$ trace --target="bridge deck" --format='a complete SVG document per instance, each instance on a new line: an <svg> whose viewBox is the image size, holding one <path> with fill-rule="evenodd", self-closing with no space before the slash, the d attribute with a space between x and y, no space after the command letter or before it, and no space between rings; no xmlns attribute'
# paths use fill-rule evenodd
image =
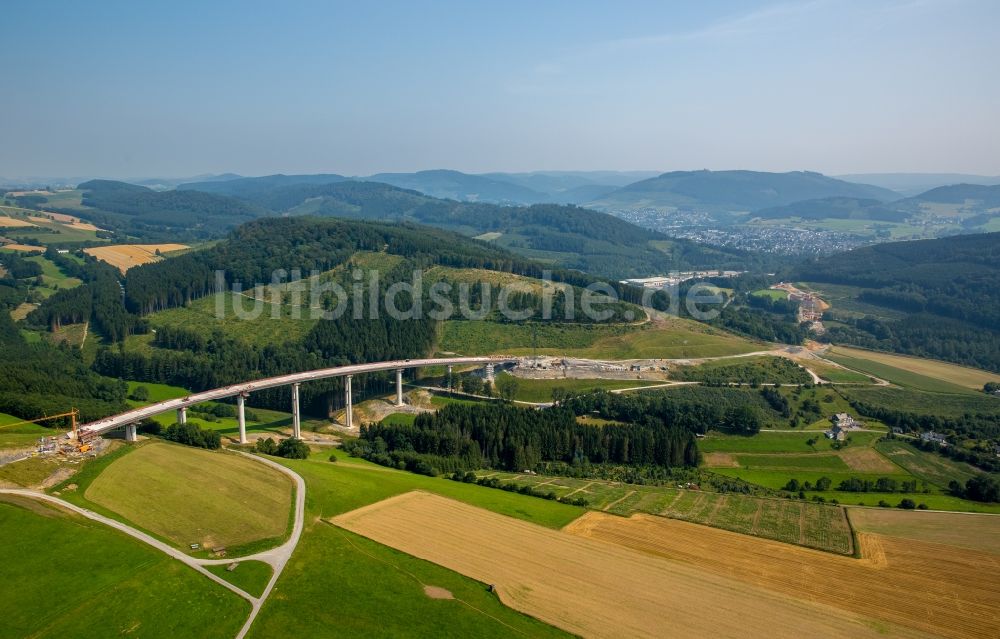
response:
<svg viewBox="0 0 1000 639"><path fill-rule="evenodd" d="M464 357L399 360L364 364L359 364L328 368L283 375L240 383L192 394L185 397L167 400L125 412L82 425L78 428L79 433L98 434L146 419L153 416L202 402L211 401L264 389L316 380L389 370L416 368L433 366L483 364L514 361L513 357Z"/></svg>

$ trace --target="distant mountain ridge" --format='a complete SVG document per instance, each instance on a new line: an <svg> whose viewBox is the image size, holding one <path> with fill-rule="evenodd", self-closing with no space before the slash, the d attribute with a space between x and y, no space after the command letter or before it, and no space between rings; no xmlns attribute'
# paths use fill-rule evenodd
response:
<svg viewBox="0 0 1000 639"><path fill-rule="evenodd" d="M296 184L325 184L348 180L344 175L332 174L291 175L276 174L266 176L210 181L191 182L178 185L177 190L191 190L245 198L255 196L278 187Z"/></svg>
<svg viewBox="0 0 1000 639"><path fill-rule="evenodd" d="M518 206L441 199L383 183L353 180L334 174L314 176L272 176L190 184L183 189L162 192L123 182L92 181L81 184L84 205L93 209L77 211L79 215L101 222L108 228L144 237L201 238L216 237L234 227L259 217L316 215L351 219L413 223L449 230L488 242L500 248L562 268L615 279L644 276L695 267L743 269L752 258L742 251L704 246L644 229L605 213L580 207L550 204Z"/></svg>
<svg viewBox="0 0 1000 639"><path fill-rule="evenodd" d="M544 193L513 183L484 176L468 174L452 170L428 170L414 173L379 173L364 178L365 181L380 182L401 188L415 190L432 197L462 201L480 201L501 204L529 204L547 201L548 196Z"/></svg>
<svg viewBox="0 0 1000 639"><path fill-rule="evenodd" d="M587 205L604 210L620 210L644 208L687 208L720 211L753 211L768 207L781 206L799 201L833 197L861 198L888 201L899 199L899 194L881 187L847 182L812 172L802 171L783 173L773 173L741 170L723 171L675 171L625 186Z"/></svg>
<svg viewBox="0 0 1000 639"><path fill-rule="evenodd" d="M572 171L558 172L502 173L473 174L444 169L436 169L414 172L388 172L359 177L351 177L335 174L295 175L276 175L218 180L194 180L178 185L178 189L204 191L240 197L250 197L276 187L297 184L324 184L347 180L377 182L415 191L432 197L467 202L479 202L507 205L526 205L543 203L580 204L602 196L633 181L646 178L656 173L637 171L625 172L603 171L579 172Z"/></svg>
<svg viewBox="0 0 1000 639"><path fill-rule="evenodd" d="M961 184L995 185L1000 184L1000 176L990 176L956 173L869 173L867 174L853 174L832 176L842 180L875 185L895 191L906 197L915 196L941 186Z"/></svg>

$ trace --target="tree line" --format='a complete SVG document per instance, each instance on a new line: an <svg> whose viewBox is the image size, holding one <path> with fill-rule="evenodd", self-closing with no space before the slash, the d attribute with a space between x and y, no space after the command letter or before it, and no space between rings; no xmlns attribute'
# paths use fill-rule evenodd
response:
<svg viewBox="0 0 1000 639"><path fill-rule="evenodd" d="M559 406L538 410L518 408L505 403L494 404L447 405L436 413L418 415L412 425L371 424L362 427L361 438L355 446L364 455L377 461L394 452L411 452L432 457L457 459L464 468L492 467L513 470L531 469L543 462L588 463L653 464L666 467L695 466L699 460L695 436L690 430L653 419L607 428L579 423L573 410L568 406Z"/></svg>

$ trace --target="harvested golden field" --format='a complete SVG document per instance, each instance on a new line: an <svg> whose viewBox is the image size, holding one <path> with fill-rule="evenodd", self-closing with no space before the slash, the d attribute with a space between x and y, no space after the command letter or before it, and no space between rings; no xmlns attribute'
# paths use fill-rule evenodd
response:
<svg viewBox="0 0 1000 639"><path fill-rule="evenodd" d="M977 369L965 367L936 360L872 351L841 346L837 346L830 349L832 354L868 360L891 366L918 374L974 389L980 390L985 383L992 381L1000 381L1000 375Z"/></svg>
<svg viewBox="0 0 1000 639"><path fill-rule="evenodd" d="M0 245L0 248L10 250L21 252L36 252L41 253L45 251L45 247L39 246L16 244L18 243L8 243Z"/></svg>
<svg viewBox="0 0 1000 639"><path fill-rule="evenodd" d="M1000 517L994 515L951 512L928 512L875 508L847 508L853 527L860 532L875 533L882 535L950 545L1000 555Z"/></svg>
<svg viewBox="0 0 1000 639"><path fill-rule="evenodd" d="M0 215L0 228L12 228L33 227L36 225L29 221L21 218L17 218Z"/></svg>
<svg viewBox="0 0 1000 639"><path fill-rule="evenodd" d="M93 224L81 221L80 218L68 214L45 211L44 215L51 220L82 230L97 231L101 229Z"/></svg>
<svg viewBox="0 0 1000 639"><path fill-rule="evenodd" d="M503 603L553 625L585 637L732 637L765 636L771 639L809 637L875 637L884 629L899 637L894 628L873 625L859 616L835 610L820 601L803 601L677 561L518 520L432 494L411 491L333 518L333 524L496 587ZM597 515L609 519L628 521L617 517Z"/></svg>
<svg viewBox="0 0 1000 639"><path fill-rule="evenodd" d="M118 245L95 247L84 249L84 252L89 254L116 267L123 273L132 267L157 261L161 259L157 254L158 250L161 254L188 248L188 246L181 244L168 244L126 245Z"/></svg>
<svg viewBox="0 0 1000 639"><path fill-rule="evenodd" d="M862 559L842 557L673 520L641 515L627 519L589 512L565 528L566 532L643 552L653 556L670 558L711 575L723 576L761 592L779 593L802 602L822 602L847 613L877 620L879 630L925 633L952 638L995 637L1000 633L1000 573L995 555L952 546L866 533L859 534Z"/></svg>

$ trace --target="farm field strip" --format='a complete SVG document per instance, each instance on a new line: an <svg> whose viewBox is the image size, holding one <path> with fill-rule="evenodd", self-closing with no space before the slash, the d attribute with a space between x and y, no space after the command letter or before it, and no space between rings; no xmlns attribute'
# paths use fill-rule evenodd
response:
<svg viewBox="0 0 1000 639"><path fill-rule="evenodd" d="M21 218L11 217L0 214L0 228L13 228L34 227L36 225L29 221Z"/></svg>
<svg viewBox="0 0 1000 639"><path fill-rule="evenodd" d="M851 554L853 550L852 536L844 510L836 506L807 501L757 497L731 493L721 493L656 486L622 484L601 480L504 473L491 473L499 481L531 486L542 493L551 492L558 497L585 498L592 509L622 516L643 513L689 521L741 533L841 554Z"/></svg>
<svg viewBox="0 0 1000 639"><path fill-rule="evenodd" d="M1000 374L930 359L853 348L842 346L831 347L830 353L856 359L866 360L971 389L980 390L985 383L992 381L1000 381Z"/></svg>
<svg viewBox="0 0 1000 639"><path fill-rule="evenodd" d="M909 511L896 509L866 508L847 508L851 523L857 531L862 532L948 545L973 550L978 550L1000 556L1000 517L994 515L978 514Z"/></svg>
<svg viewBox="0 0 1000 639"><path fill-rule="evenodd" d="M712 574L721 575L758 588L805 601L823 602L847 613L881 620L878 629L888 635L926 633L955 639L994 637L1000 624L1000 573L995 555L934 543L865 533L861 534L862 560L760 540L684 522L642 515L625 519L591 511L565 528L567 532L661 557L667 557ZM968 515L945 514L959 522Z"/></svg>
<svg viewBox="0 0 1000 639"><path fill-rule="evenodd" d="M45 251L45 247L41 246L27 245L15 243L9 243L5 244L0 244L0 249L29 253L41 253Z"/></svg>
<svg viewBox="0 0 1000 639"><path fill-rule="evenodd" d="M889 440L877 443L877 449L898 465L915 476L946 490L950 481L954 480L964 485L966 481L977 475L980 471L971 465L949 459L932 452L921 451L915 448L908 443L898 440Z"/></svg>
<svg viewBox="0 0 1000 639"><path fill-rule="evenodd" d="M823 604L796 600L677 562L517 520L432 494L413 491L332 518L334 525L486 583L494 584L503 603L580 636L613 637L660 637L668 627L674 636L744 637L750 634L777 638L809 636L839 637L877 636L877 632L856 615L836 613ZM676 614L678 610L696 610L711 600L714 615Z"/></svg>

